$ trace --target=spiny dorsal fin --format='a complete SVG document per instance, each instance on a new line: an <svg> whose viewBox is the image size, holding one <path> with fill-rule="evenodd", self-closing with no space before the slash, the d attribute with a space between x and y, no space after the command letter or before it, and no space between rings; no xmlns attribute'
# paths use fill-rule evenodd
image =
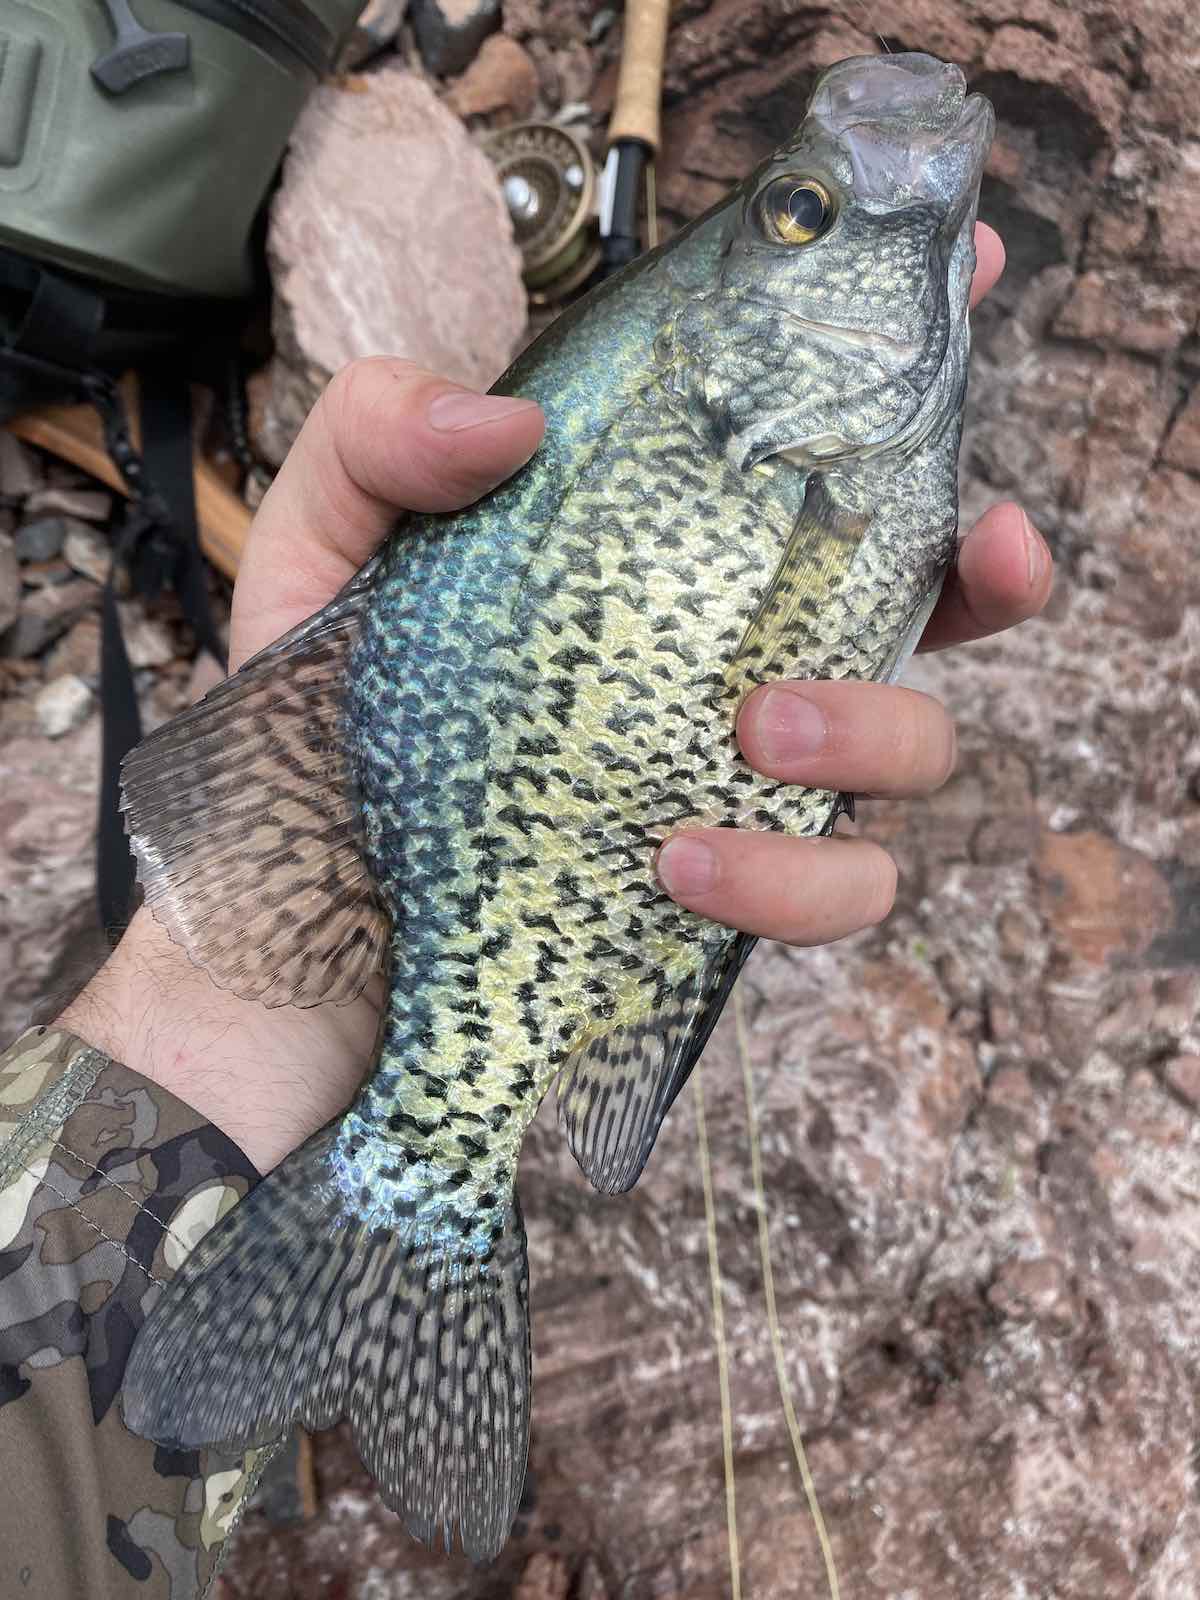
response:
<svg viewBox="0 0 1200 1600"><path fill-rule="evenodd" d="M350 778L342 740L343 677L375 566L372 562L325 609L258 654L193 708L155 732L130 754L123 766L123 808L147 903L175 940L223 988L270 1005L304 1005L353 999L380 964L389 931L360 856Z"/></svg>
<svg viewBox="0 0 1200 1600"><path fill-rule="evenodd" d="M663 1120L699 1058L741 968L757 940L744 934L722 940L698 969L669 996L665 1004L647 1016L594 1039L566 1062L559 1080L558 1118L578 1163L594 1187L606 1194L624 1193L637 1182L653 1148Z"/></svg>

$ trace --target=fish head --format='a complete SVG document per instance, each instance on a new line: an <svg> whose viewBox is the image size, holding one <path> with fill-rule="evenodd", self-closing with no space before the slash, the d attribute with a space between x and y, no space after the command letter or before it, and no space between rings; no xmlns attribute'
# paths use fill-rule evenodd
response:
<svg viewBox="0 0 1200 1600"><path fill-rule="evenodd" d="M966 366L968 293L974 266L973 226L981 175L995 124L989 102L967 92L960 68L916 53L845 60L822 74L796 136L757 169L721 210L715 272L681 312L674 331L676 361L682 360L690 399L698 402L729 457L743 469L776 454L806 467L914 445L961 405Z"/></svg>

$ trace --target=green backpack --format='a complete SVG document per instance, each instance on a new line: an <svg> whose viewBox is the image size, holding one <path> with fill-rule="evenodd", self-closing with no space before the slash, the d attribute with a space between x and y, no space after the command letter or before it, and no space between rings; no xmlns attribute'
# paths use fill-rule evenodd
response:
<svg viewBox="0 0 1200 1600"><path fill-rule="evenodd" d="M110 452L130 491L130 506L116 542L112 572L123 566L139 593L173 586L199 642L221 658L197 537L192 485L190 379L204 380L221 392L256 295L264 289L260 227L264 203L292 127L311 88L334 64L366 0L0 0L0 420L37 405L89 401L100 411ZM118 809L119 762L140 736L137 706L111 578L103 600L101 696L104 718L98 892L102 921L110 930L124 922L132 890L132 868ZM131 367L139 374L143 452L134 452L115 379Z"/></svg>

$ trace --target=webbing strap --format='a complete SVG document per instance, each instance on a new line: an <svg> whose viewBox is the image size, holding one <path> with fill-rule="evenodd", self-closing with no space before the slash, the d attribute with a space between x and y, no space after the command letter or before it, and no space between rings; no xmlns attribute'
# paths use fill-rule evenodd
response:
<svg viewBox="0 0 1200 1600"><path fill-rule="evenodd" d="M224 650L211 613L205 567L199 544L193 481L191 396L187 378L178 365L149 368L140 377L144 498L129 509L105 592L102 616L101 695L104 720L97 856L97 888L101 924L114 940L128 922L135 879L135 866L125 833L120 808L120 768L125 757L141 739L142 729L133 676L121 631L114 584L119 570L129 570L135 592L152 596L165 587L174 587L198 645L224 664Z"/></svg>

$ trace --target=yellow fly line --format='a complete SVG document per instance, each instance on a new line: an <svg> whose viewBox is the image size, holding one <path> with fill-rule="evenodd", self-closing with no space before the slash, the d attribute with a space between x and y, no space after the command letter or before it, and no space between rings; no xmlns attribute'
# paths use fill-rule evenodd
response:
<svg viewBox="0 0 1200 1600"><path fill-rule="evenodd" d="M714 1334L717 1355L720 1395L727 1526L732 1600L741 1600L740 1564L736 1517L736 1496L733 1451L728 1349L726 1344L710 1151L706 1125L701 1065L698 1061L694 1076L694 1099L701 1175L704 1199Z"/></svg>
<svg viewBox="0 0 1200 1600"><path fill-rule="evenodd" d="M735 1025L746 1110L764 1295L779 1394L806 1500L823 1558L830 1600L840 1600L841 1593L834 1555L811 1474L787 1375L775 1294L757 1112L743 1000L740 988L735 987L733 996ZM732 1600L741 1600L741 1575L736 1513L736 1494L728 1347L725 1330L710 1146L707 1133L701 1061L694 1073L694 1102L705 1216L714 1335L718 1365L728 1541Z"/></svg>
<svg viewBox="0 0 1200 1600"><path fill-rule="evenodd" d="M770 1251L769 1225L764 1188L757 1111L743 999L740 988L735 987L733 996L735 1022L745 1101L764 1293L778 1387L794 1453L817 1538L820 1546L831 1600L840 1600L840 1589L834 1556L817 1496L793 1402L784 1357L782 1336L778 1318Z"/></svg>

